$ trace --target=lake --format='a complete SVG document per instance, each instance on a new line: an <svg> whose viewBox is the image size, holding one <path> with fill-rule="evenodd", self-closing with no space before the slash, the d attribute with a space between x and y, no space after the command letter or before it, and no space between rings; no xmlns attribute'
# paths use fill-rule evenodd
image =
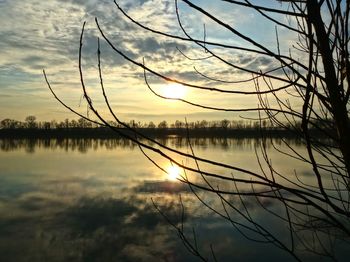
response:
<svg viewBox="0 0 350 262"><path fill-rule="evenodd" d="M168 172L163 172L149 161L142 153L137 146L126 140L120 139L30 139L1 139L0 144L0 261L199 261L197 257L189 252L175 229L168 222L181 226L188 238L210 261L214 261L212 250L219 261L259 261L263 260L278 261L294 261L287 253L270 244L262 244L249 240L236 230L232 224L220 217L202 204L188 186L176 180L177 172L183 173L181 169L174 168L171 163L150 152L145 152ZM255 149L259 142L255 139L197 138L190 141L196 155L249 169L255 171L259 170ZM270 147L270 156L276 169L289 175L297 172L304 182L315 183L310 171L305 164L277 153ZM237 199L231 199L240 211L247 207L256 221L263 224L283 241L288 238L288 230L278 220L266 215L266 211L255 203L242 207ZM186 139L173 137L158 141L169 146L186 152L190 152ZM220 209L220 202L215 195L200 191L196 192L205 202ZM208 167L211 172L232 176L233 174L217 167ZM289 141L302 154L305 150L295 141ZM187 176L194 181L200 181L200 178L188 172ZM189 159L182 158L183 163L195 166ZM281 207L271 205L271 209L279 213ZM317 259L306 254L304 258L309 260ZM339 245L340 254L348 252ZM219 185L223 188L234 185ZM232 211L233 218L237 215ZM204 164L201 168L207 168Z"/></svg>

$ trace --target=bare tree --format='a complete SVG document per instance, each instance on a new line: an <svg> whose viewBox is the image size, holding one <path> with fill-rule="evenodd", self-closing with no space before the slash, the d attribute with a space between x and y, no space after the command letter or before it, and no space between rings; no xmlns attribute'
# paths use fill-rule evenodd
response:
<svg viewBox="0 0 350 262"><path fill-rule="evenodd" d="M226 73L210 74L205 72L215 72L216 68L202 72L196 66L193 73L211 85L198 84L170 77L140 61L136 61L110 39L96 17L96 25L104 41L120 56L144 71L144 78L147 88L156 95L165 99L170 99L208 110L239 113L249 115L255 113L260 122L291 132L300 138L306 150L305 154L297 151L287 140L280 138L288 150L282 150L262 133L260 147L256 149L260 171L254 171L196 156L189 139L188 144L191 153L182 152L164 145L146 136L123 122L111 106L104 87L99 46L97 59L101 88L107 108L115 121L130 132L125 132L110 125L94 106L86 88L81 64L84 29L84 24L80 40L79 65L82 89L89 107L98 120L88 118L67 105L55 94L44 72L47 83L54 96L61 104L85 119L107 126L139 145L143 153L156 165L162 169L148 154L149 150L183 168L184 173L180 180L188 184L195 196L208 208L232 224L235 229L253 241L273 244L287 252L297 260L301 260L304 252L338 259L335 247L337 241L348 241L350 236L350 184L350 145L349 98L350 94L349 31L350 2L338 0L290 0L276 1L270 5L264 5L259 1L242 1L222 0L233 8L246 8L275 26L275 46L270 48L232 26L209 9L188 0L181 1L184 6L242 41L242 46L208 40L204 26L203 39L193 36L183 17L177 0L174 1L175 13L181 34L177 35L161 31L132 18L118 2L114 1L116 8L124 19L156 37L162 37L190 45L194 54L204 52L202 57L192 57L178 48L184 59L198 63L212 60L227 68ZM148 75L167 81L174 82L199 91L246 97L255 97L256 106L248 106L243 108L214 106L180 98L167 98L155 92L151 85ZM308 165L312 175L312 181L305 182L297 173L281 173L274 168L273 161L269 157L267 147L268 142L280 153ZM278 218L288 228L289 236L287 240L281 238L256 220L247 207L253 200L271 216ZM233 54L243 56L256 62L268 59L273 68L256 67L251 63L244 66L231 59ZM189 239L181 226L174 224L181 238L192 253L206 261ZM219 200L221 207L210 205L199 195L201 191L212 194ZM293 36L297 40L294 45L280 40L280 30ZM265 203L276 202L284 209L278 214ZM201 169L205 165L225 169L222 173L213 173L208 169ZM183 158L191 159L195 165L184 164ZM246 79L232 77L241 72ZM322 140L312 134L316 131L321 134ZM231 88L221 88L227 84ZM232 176L223 175L231 172ZM189 175L196 174L196 179Z"/></svg>
<svg viewBox="0 0 350 262"><path fill-rule="evenodd" d="M27 128L35 128L37 127L36 118L35 116L29 115L31 116L27 116L25 119L26 124Z"/></svg>

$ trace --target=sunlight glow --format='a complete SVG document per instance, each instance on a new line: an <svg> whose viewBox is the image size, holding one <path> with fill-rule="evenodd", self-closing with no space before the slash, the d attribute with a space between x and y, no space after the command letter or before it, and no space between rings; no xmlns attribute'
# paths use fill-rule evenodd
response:
<svg viewBox="0 0 350 262"><path fill-rule="evenodd" d="M173 180L173 181L177 180L180 176L180 168L178 166L174 165L167 167L168 178L169 180Z"/></svg>
<svg viewBox="0 0 350 262"><path fill-rule="evenodd" d="M183 85L176 83L171 83L164 86L162 90L163 96L170 98L184 98L186 94L186 89Z"/></svg>

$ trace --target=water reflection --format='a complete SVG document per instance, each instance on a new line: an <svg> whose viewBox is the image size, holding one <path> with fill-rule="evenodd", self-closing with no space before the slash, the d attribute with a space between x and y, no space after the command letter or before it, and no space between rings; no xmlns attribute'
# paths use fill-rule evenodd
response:
<svg viewBox="0 0 350 262"><path fill-rule="evenodd" d="M271 260L289 260L282 251L270 246L266 246L246 240L228 224L204 207L195 197L188 186L172 179L183 172L169 163L168 178L149 162L131 142L121 139L59 139L13 140L0 140L0 261L198 261L195 257L190 255L175 232L153 206L151 199L158 205L172 223L183 226L185 231L193 237L193 226L197 234L198 248L211 259L210 245L212 243L219 261L232 261L232 256L239 260L256 260L261 257ZM196 138L190 140L195 152L200 155L205 153L222 161L235 162L251 167L255 158L254 147L258 141L253 139ZM239 209L249 208L259 221L270 226L273 231L281 235L288 231L272 221L268 221L259 207L258 201L251 201L244 207L240 206L238 197L232 197L231 202L236 204ZM160 141L168 145L186 150L186 139L178 137ZM215 199L209 193L202 198L214 205ZM279 208L265 203L272 210L279 212ZM179 193L182 197L182 206L179 201ZM181 215L184 207L186 215ZM231 213L233 218L238 214ZM291 169L299 168L293 165ZM222 189L226 185L219 185Z"/></svg>
<svg viewBox="0 0 350 262"><path fill-rule="evenodd" d="M170 165L167 169L168 179L171 180L175 181L179 178L181 177L181 170L178 166L173 164L174 165Z"/></svg>
<svg viewBox="0 0 350 262"><path fill-rule="evenodd" d="M180 260L179 256L168 247L176 245L174 239L170 239L165 229L167 225L163 218L155 212L149 204L134 199L90 198L83 197L75 203L62 209L58 206L48 214L40 214L14 218L0 218L0 248L1 261L119 261L156 261L160 258L174 260ZM172 219L179 219L174 212L173 203L162 204L162 209L167 210L168 214L174 213ZM26 207L40 200L31 199ZM35 207L33 211L39 211Z"/></svg>
<svg viewBox="0 0 350 262"><path fill-rule="evenodd" d="M0 139L0 150L8 152L9 151L17 150L22 149L29 153L33 153L37 149L41 149L41 148L54 150L57 149L63 149L68 152L69 151L77 151L83 153L87 152L89 150L93 150L95 151L101 148L108 149L114 149L118 147L132 149L136 146L130 140L122 139L100 139L78 138L71 139L67 138L61 139Z"/></svg>
<svg viewBox="0 0 350 262"><path fill-rule="evenodd" d="M36 149L49 149L53 150L58 149L63 149L66 151L77 151L83 153L87 152L88 150L109 149L124 148L133 149L138 146L129 140L121 138L109 139L74 138L63 138L41 139L8 139L0 139L0 150L7 152L22 149L29 153L34 153ZM259 143L259 139L245 138L235 138L237 139L230 138L215 137L211 138L191 138L190 141L191 145L202 149L217 148L224 150L234 147L238 149L251 149ZM172 137L170 138L164 138L156 139L162 144L176 148L185 148L188 144L187 138L181 137ZM299 145L299 139L290 139L287 141L293 145ZM282 143L279 139L274 139L275 144L280 144Z"/></svg>
<svg viewBox="0 0 350 262"><path fill-rule="evenodd" d="M189 187L186 184L172 181L145 181L133 189L138 193L169 193L167 194L184 193L189 192L191 191Z"/></svg>

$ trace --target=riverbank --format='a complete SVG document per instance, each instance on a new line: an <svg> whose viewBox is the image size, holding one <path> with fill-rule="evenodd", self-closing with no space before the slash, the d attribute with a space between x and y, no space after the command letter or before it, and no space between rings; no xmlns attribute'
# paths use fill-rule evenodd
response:
<svg viewBox="0 0 350 262"><path fill-rule="evenodd" d="M188 130L185 128L138 128L136 131L146 136L154 138L159 138L175 136L182 137L223 137L232 138L236 137L257 138L263 136L261 135L275 138L284 137L299 138L298 134L290 131L279 129L266 129L262 130L256 129L235 129L213 128L197 128ZM60 129L0 129L0 138L116 138L125 136L135 136L135 134L130 130L123 128L117 128L114 130L107 128L64 128ZM310 133L314 136L322 137L321 133L311 129Z"/></svg>

